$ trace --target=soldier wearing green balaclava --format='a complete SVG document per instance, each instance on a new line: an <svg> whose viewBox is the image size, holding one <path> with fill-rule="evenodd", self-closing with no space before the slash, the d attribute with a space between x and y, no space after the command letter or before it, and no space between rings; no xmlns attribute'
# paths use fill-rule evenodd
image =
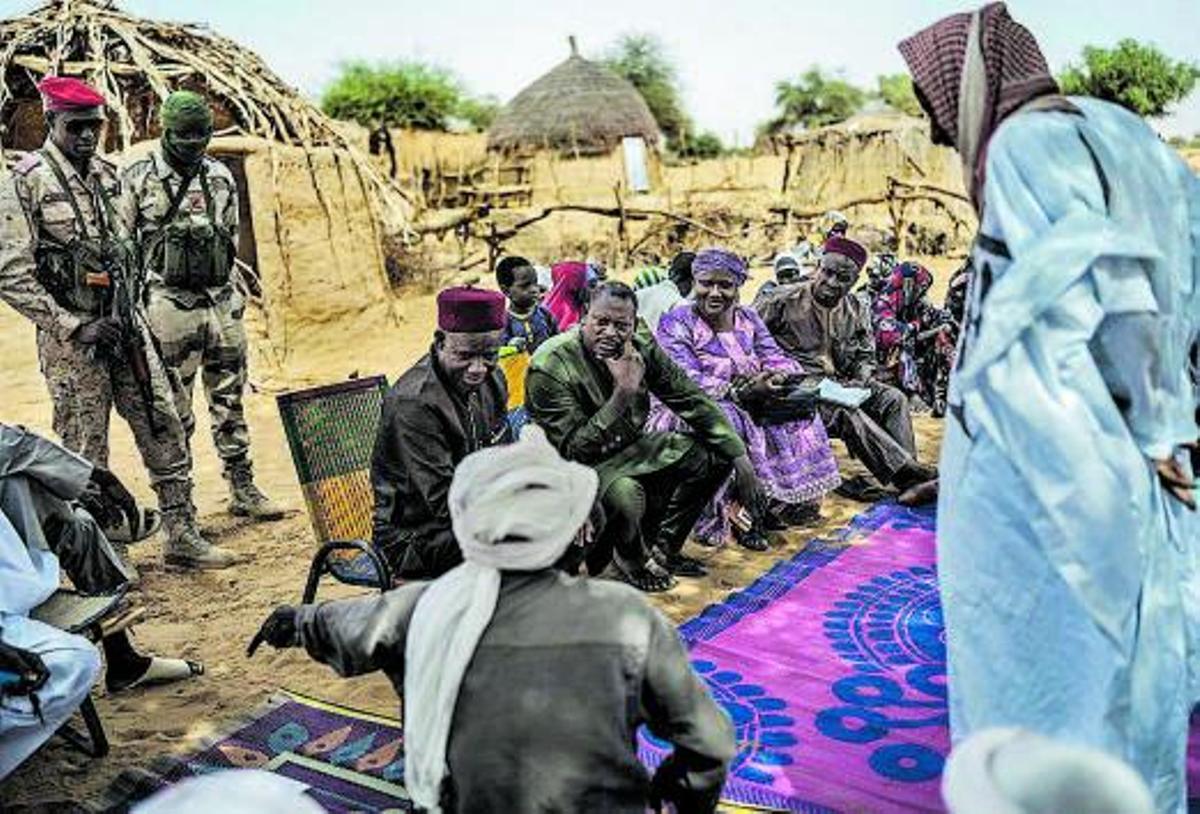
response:
<svg viewBox="0 0 1200 814"><path fill-rule="evenodd" d="M175 91L164 101L160 114L163 131L161 142L163 153L173 169L185 173L194 172L204 158L213 133L214 118L208 102L199 94L189 91Z"/></svg>
<svg viewBox="0 0 1200 814"><path fill-rule="evenodd" d="M249 451L249 435L242 403L247 378L246 341L243 319L246 299L235 283L239 219L237 187L228 167L206 154L214 133L214 114L204 96L187 90L170 93L159 108L162 131L159 148L128 166L123 172L124 218L140 249L149 320L160 343L166 363L177 371L181 385L176 402L190 439L196 425L191 396L197 375L204 381L213 438L230 490L229 512L258 520L277 519L284 513L255 485Z"/></svg>

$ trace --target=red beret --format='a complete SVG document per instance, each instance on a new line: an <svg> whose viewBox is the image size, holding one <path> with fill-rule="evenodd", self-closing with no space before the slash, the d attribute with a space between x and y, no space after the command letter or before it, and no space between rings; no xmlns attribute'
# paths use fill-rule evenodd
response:
<svg viewBox="0 0 1200 814"><path fill-rule="evenodd" d="M442 331L464 333L481 333L500 330L504 328L506 315L506 300L501 292L464 286L446 289L437 295L438 326Z"/></svg>
<svg viewBox="0 0 1200 814"><path fill-rule="evenodd" d="M847 238L835 235L827 239L824 245L824 252L842 255L854 261L860 270L865 264L867 259L867 251L862 245Z"/></svg>
<svg viewBox="0 0 1200 814"><path fill-rule="evenodd" d="M78 79L69 77L48 76L39 83L37 87L42 96L44 109L49 112L59 112L101 107L105 106L105 98L96 90L86 83Z"/></svg>

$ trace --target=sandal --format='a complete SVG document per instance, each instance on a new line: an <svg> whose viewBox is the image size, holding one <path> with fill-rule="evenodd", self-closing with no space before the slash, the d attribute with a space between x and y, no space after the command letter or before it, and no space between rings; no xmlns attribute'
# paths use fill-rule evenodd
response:
<svg viewBox="0 0 1200 814"><path fill-rule="evenodd" d="M786 512L780 518L786 523L788 528L812 526L820 523L821 519L820 508L820 503L814 502L788 505Z"/></svg>
<svg viewBox="0 0 1200 814"><path fill-rule="evenodd" d="M733 532L735 540L740 546L748 550L759 552L768 551L770 547L768 538L762 531L756 528L752 528L747 531L742 531L735 528Z"/></svg>
<svg viewBox="0 0 1200 814"><path fill-rule="evenodd" d="M153 508L139 507L136 528L130 526L128 518L121 512L120 521L117 525L105 527L102 532L110 542L129 545L146 539L158 531L162 523L162 515L158 510Z"/></svg>
<svg viewBox="0 0 1200 814"><path fill-rule="evenodd" d="M618 580L626 583L645 593L657 593L664 592L674 587L675 581L669 573L661 572L651 560L645 565L628 569L614 561L613 569Z"/></svg>
<svg viewBox="0 0 1200 814"><path fill-rule="evenodd" d="M890 492L880 486L870 478L866 476L857 476L843 482L833 491L839 495L855 501L871 503L886 499L892 496Z"/></svg>
<svg viewBox="0 0 1200 814"><path fill-rule="evenodd" d="M680 554L667 554L665 558L665 569L672 575L684 577L703 577L708 575L707 569L700 560Z"/></svg>
<svg viewBox="0 0 1200 814"><path fill-rule="evenodd" d="M107 690L111 693L129 690L139 687L170 683L204 675L205 669L202 663L189 660L151 656L150 663L141 675L131 680L106 681Z"/></svg>

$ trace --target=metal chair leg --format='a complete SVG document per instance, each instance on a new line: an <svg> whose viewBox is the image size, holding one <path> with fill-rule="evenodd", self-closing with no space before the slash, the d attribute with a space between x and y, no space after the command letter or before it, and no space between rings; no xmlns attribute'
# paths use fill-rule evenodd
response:
<svg viewBox="0 0 1200 814"><path fill-rule="evenodd" d="M371 543L359 540L335 540L323 544L315 555L311 564L302 598L303 605L314 602L320 578L328 571L327 561L334 552L351 550L364 554L371 559L377 576L377 586L381 592L391 589L391 573L386 561Z"/></svg>
<svg viewBox="0 0 1200 814"><path fill-rule="evenodd" d="M89 694L79 708L79 712L83 720L87 733L86 737L69 724L65 724L56 732L73 746L91 758L101 758L108 754L110 746L101 720L95 707L93 700Z"/></svg>

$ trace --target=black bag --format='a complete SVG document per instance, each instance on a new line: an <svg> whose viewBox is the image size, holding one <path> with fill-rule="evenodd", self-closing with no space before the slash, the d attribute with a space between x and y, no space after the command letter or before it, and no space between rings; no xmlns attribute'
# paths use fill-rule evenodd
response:
<svg viewBox="0 0 1200 814"><path fill-rule="evenodd" d="M816 414L819 398L819 389L817 385L808 385L798 384L783 392L756 403L748 409L752 418L761 426L774 426L791 422L809 420Z"/></svg>

